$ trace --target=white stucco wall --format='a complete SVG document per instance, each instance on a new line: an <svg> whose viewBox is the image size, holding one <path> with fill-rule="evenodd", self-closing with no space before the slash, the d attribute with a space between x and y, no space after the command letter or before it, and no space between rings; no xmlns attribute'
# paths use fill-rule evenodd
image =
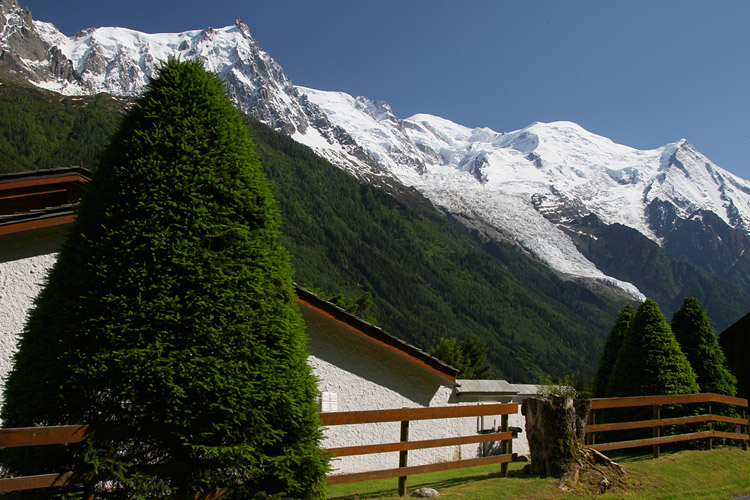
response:
<svg viewBox="0 0 750 500"><path fill-rule="evenodd" d="M346 328L303 307L302 312L308 327L309 345L311 353L309 361L317 378L320 392L336 393L337 411L347 411L444 406L462 404L477 404L477 402L458 403L455 397L454 383L394 353L372 341L350 332ZM325 448L398 442L400 437L400 422L332 426L325 430ZM409 429L409 441L476 435L478 430L478 416L469 418L411 421ZM481 456L481 444L410 450L408 460L408 465L419 465ZM347 473L398 467L398 452L342 457L333 460L334 473ZM484 416L485 428L495 423L499 430L501 416ZM523 417L519 414L510 416L509 425L523 427ZM522 435L514 445L514 451L528 447Z"/></svg>
<svg viewBox="0 0 750 500"><path fill-rule="evenodd" d="M42 287L48 271L55 262L57 255L53 253L0 262L0 399L3 391L5 377L12 365L12 356L16 352L19 335L23 329L28 311Z"/></svg>

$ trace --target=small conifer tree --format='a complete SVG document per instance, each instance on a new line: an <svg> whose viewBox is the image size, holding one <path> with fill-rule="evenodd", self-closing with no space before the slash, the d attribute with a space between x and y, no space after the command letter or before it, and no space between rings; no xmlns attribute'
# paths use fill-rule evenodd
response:
<svg viewBox="0 0 750 500"><path fill-rule="evenodd" d="M633 310L632 305L628 303L621 309L609 334L605 342L597 371L594 378L592 391L595 398L607 397L607 387L610 377L612 371L633 315Z"/></svg>
<svg viewBox="0 0 750 500"><path fill-rule="evenodd" d="M612 397L646 395L668 395L697 393L699 388L696 382L695 374L655 301L648 299L640 305L632 319L624 338L607 386L607 394Z"/></svg>
<svg viewBox="0 0 750 500"><path fill-rule="evenodd" d="M481 344L479 340L472 336L468 336L458 343L455 337L444 337L440 338L430 351L430 354L451 366L459 370L458 377L465 379L486 379L494 376L494 371L491 365L487 362L486 355L486 348Z"/></svg>
<svg viewBox="0 0 750 500"><path fill-rule="evenodd" d="M680 308L673 316L671 326L677 340L696 374L698 384L702 393L716 393L735 397L737 379L728 369L726 359L710 320L705 309L695 297L686 297Z"/></svg>
<svg viewBox="0 0 750 500"><path fill-rule="evenodd" d="M79 214L29 318L5 390L2 417L6 427L87 423L97 430L80 446L21 454L6 449L0 459L7 469L20 474L74 470L108 482L96 498L187 498L190 492L227 489L230 498L320 498L328 461L318 446L321 436L315 403L316 387L308 365L303 325L294 297L289 258L278 241L279 216L240 114L232 107L220 78L206 72L200 62L164 62L145 94L132 107L108 147L80 205Z"/></svg>

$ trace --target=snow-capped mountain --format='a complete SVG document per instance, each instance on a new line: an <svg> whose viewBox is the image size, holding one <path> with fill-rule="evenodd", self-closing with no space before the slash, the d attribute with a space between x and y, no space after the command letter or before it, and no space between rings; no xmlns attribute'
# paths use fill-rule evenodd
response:
<svg viewBox="0 0 750 500"><path fill-rule="evenodd" d="M147 34L122 28L91 28L67 37L50 24L33 20L29 11L20 8L16 0L0 0L0 69L19 74L37 86L69 95L84 95L105 92L118 96L135 96L142 92L161 61L171 57L199 60L226 81L229 94L238 108L314 149L317 153L363 180L388 187L407 186L416 188L437 206L489 236L514 241L561 274L611 284L638 298L642 296L635 285L604 274L581 250L577 237L598 238L590 219L595 218L598 225L622 224L634 229L665 248L684 246L686 227L704 249L723 244L721 234L735 234L726 262L712 264L710 252L703 251L704 267L722 267L721 275L749 256L743 252L750 247L750 183L720 168L683 140L647 152L620 145L569 122L535 123L521 130L505 133L483 128L471 129L435 116L420 114L401 120L384 101L294 86L281 67L253 39L247 25L239 20L233 26L164 34Z"/></svg>
<svg viewBox="0 0 750 500"><path fill-rule="evenodd" d="M369 169L377 171L378 167L341 129L331 124L323 113L300 94L278 64L254 40L247 25L239 19L234 25L218 29L209 28L178 33L148 34L123 28L89 28L67 37L49 23L33 20L28 9L21 9L16 0L0 0L0 68L20 74L37 86L66 95L88 95L105 92L115 96L130 97L141 94L161 61L170 57L201 60L207 69L216 73L226 82L229 95L240 110L289 135L313 137L318 142L340 144L339 152L334 158L338 164L347 165L351 158L356 158L357 165L369 163ZM307 133L310 126L315 128L314 134Z"/></svg>
<svg viewBox="0 0 750 500"><path fill-rule="evenodd" d="M323 109L331 121L341 127L388 172L404 184L416 187L435 203L463 219L480 220L517 242L561 273L603 280L602 273L578 251L570 236L571 232L590 231L579 227L582 218L594 214L603 225L618 223L631 227L658 243L664 243L679 221L694 218L698 213L711 212L727 226L746 234L750 228L750 183L717 166L684 139L657 149L644 151L617 144L569 122L535 123L521 130L502 134L486 128L471 129L435 116L419 114L406 119L397 119L386 103L336 92L328 92L298 87L300 91Z"/></svg>

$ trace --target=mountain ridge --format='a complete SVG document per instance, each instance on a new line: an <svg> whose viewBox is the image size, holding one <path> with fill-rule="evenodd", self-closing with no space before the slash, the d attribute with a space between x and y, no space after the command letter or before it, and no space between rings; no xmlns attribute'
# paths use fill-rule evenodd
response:
<svg viewBox="0 0 750 500"><path fill-rule="evenodd" d="M496 132L484 126L472 129L432 115L418 114L406 119L397 118L386 101L294 86L281 67L253 39L248 26L239 20L232 26L165 34L147 34L121 28L90 28L68 38L50 24L35 20L13 0L0 0L0 10L5 20L0 38L0 65L25 75L36 85L74 96L104 91L117 95L137 95L160 60L172 56L197 58L226 81L229 95L241 110L298 141L357 178L396 193L414 187L444 211L492 238L510 240L564 276L612 286L641 301L644 297L638 286L621 278L622 274L604 271L580 250L572 236L582 230L585 237L598 238L604 234L590 227L583 229L579 221L593 213L603 225L620 224L631 227L673 254L680 255L750 291L750 183L712 163L685 139L651 150L636 150L592 133L571 122L535 123L514 132ZM684 233L689 226L697 242L709 239L722 257L713 258L696 248L685 248L684 242L695 243ZM697 217L711 212L715 217Z"/></svg>

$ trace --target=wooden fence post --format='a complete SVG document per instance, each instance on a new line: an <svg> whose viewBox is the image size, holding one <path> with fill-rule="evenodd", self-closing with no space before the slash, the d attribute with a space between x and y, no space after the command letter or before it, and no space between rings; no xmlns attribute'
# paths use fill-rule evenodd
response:
<svg viewBox="0 0 750 500"><path fill-rule="evenodd" d="M713 451L714 447L714 438L708 438L708 449ZM709 420L708 423L708 430L713 432L714 428L714 424L713 420ZM713 412L711 410L711 403L709 400L708 405L708 414L713 416Z"/></svg>
<svg viewBox="0 0 750 500"><path fill-rule="evenodd" d="M660 420L660 405L656 404L657 405L653 405L653 420ZM660 452L660 448L658 443L653 445L653 458L659 458ZM653 429L653 437L657 438L660 437L661 432L661 427L657 424Z"/></svg>
<svg viewBox="0 0 750 500"><path fill-rule="evenodd" d="M400 442L408 442L409 436L409 420L401 421L401 425ZM407 476L399 476L398 481L398 492L399 496L404 496L406 493ZM408 450L399 451L399 468L407 467L408 462Z"/></svg>
<svg viewBox="0 0 750 500"><path fill-rule="evenodd" d="M594 432L586 433L586 438L587 444L592 445L596 444L596 436ZM589 412L588 418L589 424L594 425L596 424L595 410L592 408Z"/></svg>
<svg viewBox="0 0 750 500"><path fill-rule="evenodd" d="M509 418L508 415L501 415L501 432L508 432L508 422ZM501 442L501 454L506 455L508 452L508 447L509 441L506 439ZM508 477L508 463L504 461L501 465L501 473L502 477Z"/></svg>

